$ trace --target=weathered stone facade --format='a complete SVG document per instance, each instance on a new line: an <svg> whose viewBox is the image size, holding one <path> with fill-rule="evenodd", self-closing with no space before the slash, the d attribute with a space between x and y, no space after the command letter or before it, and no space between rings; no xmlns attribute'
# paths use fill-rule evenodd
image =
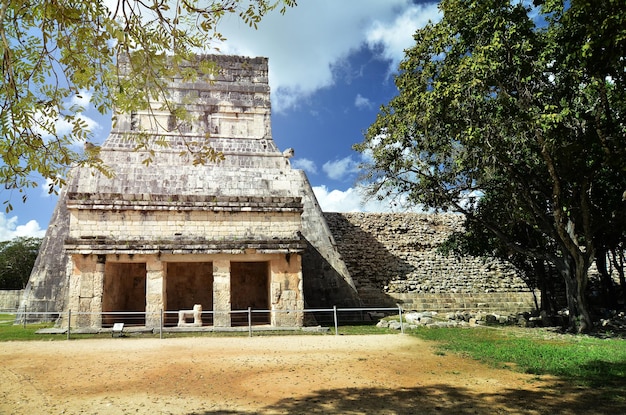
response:
<svg viewBox="0 0 626 415"><path fill-rule="evenodd" d="M198 57L214 60L219 68L219 74L201 77L192 83L172 82L168 90L170 104L181 105L194 117L182 125L157 101L149 111L117 115L117 123L100 149L100 157L112 171L112 176L84 168L73 169L62 197L22 303L27 309L32 310L49 300L40 296L50 284L58 287L64 297L58 300L56 310L77 310L76 325L97 327L113 324L116 312L145 312L145 320L138 323L152 327L159 325L160 311L190 310L198 303L208 315L207 325L228 326L238 324L230 311L250 308L273 311L265 315L255 313L256 323L277 326L299 326L303 324L303 312L305 305L305 295L319 299L320 284L305 284L304 280L332 282L336 300L347 305L355 305L358 298L351 279L339 257L304 172L291 169L288 155L277 150L271 136L267 59L229 56ZM224 162L196 164L189 148L200 148L205 144L224 154ZM134 152L132 136L139 133L153 135L152 147ZM325 269L312 276L304 264L312 257ZM156 139L166 142L166 147L155 144Z"/></svg>
<svg viewBox="0 0 626 415"><path fill-rule="evenodd" d="M18 308L20 300L23 295L24 291L22 290L0 290L0 310L14 311Z"/></svg>
<svg viewBox="0 0 626 415"><path fill-rule="evenodd" d="M498 260L486 258L445 256L436 250L452 231L462 230L462 217L454 214L414 214L326 213L325 217L337 242L339 250L346 264L364 304L373 306L403 304L406 308L420 310L471 310L484 309L504 311L529 311L535 306L533 294L511 265Z"/></svg>

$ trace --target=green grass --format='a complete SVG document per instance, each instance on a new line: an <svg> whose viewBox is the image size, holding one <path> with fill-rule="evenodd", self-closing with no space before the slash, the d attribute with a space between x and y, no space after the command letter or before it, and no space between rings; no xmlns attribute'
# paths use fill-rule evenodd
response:
<svg viewBox="0 0 626 415"><path fill-rule="evenodd" d="M15 324L15 315L11 314L0 314L0 341L14 341L37 340L49 340L61 337L57 335L41 335L35 333L38 329L52 327L53 323L29 324L25 326Z"/></svg>
<svg viewBox="0 0 626 415"><path fill-rule="evenodd" d="M4 313L0 313L0 324L2 324L11 321L12 323L15 319L15 314Z"/></svg>
<svg viewBox="0 0 626 415"><path fill-rule="evenodd" d="M559 335L540 330L521 330L512 328L499 330L486 328L471 329L449 328L430 329L426 328L411 332L417 337L438 342L440 353L445 351L465 354L470 357L498 367L510 368L524 372L539 375L554 375L582 386L621 385L626 386L626 341L622 339L602 339L584 336Z"/></svg>

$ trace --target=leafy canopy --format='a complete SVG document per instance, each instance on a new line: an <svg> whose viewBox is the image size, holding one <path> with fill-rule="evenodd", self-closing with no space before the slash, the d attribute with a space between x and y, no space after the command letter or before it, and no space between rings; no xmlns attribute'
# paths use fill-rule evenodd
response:
<svg viewBox="0 0 626 415"><path fill-rule="evenodd" d="M439 4L444 16L440 22L429 24L415 34L415 46L407 50L395 81L400 93L384 106L356 149L370 156L363 179L373 193L382 197L405 194L411 202L430 208L463 212L468 221L478 223L510 251L549 261L561 272L570 290L572 315L589 323L582 294L586 286L587 270L594 254L594 239L623 222L624 210L622 194L626 188L626 17L624 0L601 0L594 2L582 0L537 0L534 7L525 2L505 0L444 0Z"/></svg>
<svg viewBox="0 0 626 415"><path fill-rule="evenodd" d="M20 237L9 241L4 241L0 242L0 289L11 290L15 290L24 289L27 283L39 251L42 240L42 238Z"/></svg>
<svg viewBox="0 0 626 415"><path fill-rule="evenodd" d="M33 2L18 0L0 0L0 52L2 61L2 79L0 86L0 181L6 189L16 189L22 192L24 188L38 186L39 175L50 180L50 189L63 184L67 166L77 163L105 170L96 151L81 152L72 148L74 144L81 143L89 138L88 126L81 114L85 109L79 104L87 93L91 98L91 102L100 113L107 114L114 108L123 113L149 108L148 102L159 97L167 80L173 78L191 79L197 74L178 65L197 54L208 51L215 42L223 39L216 26L224 16L234 14L255 29L265 14L277 8L283 14L287 7L295 6L295 0L109 0L44 0ZM214 69L207 61L198 68L205 73ZM60 121L69 127L61 131L56 127ZM209 158L217 156L214 152L207 152ZM120 62L127 62L123 70Z"/></svg>

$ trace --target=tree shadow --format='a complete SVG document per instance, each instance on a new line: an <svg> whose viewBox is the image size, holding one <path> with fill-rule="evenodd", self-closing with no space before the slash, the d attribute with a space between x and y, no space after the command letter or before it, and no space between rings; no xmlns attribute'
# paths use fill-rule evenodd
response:
<svg viewBox="0 0 626 415"><path fill-rule="evenodd" d="M358 307L360 304L357 294L336 269L310 241L303 237L303 241L307 247L302 257L303 289L307 308L332 308L333 306L344 307Z"/></svg>
<svg viewBox="0 0 626 415"><path fill-rule="evenodd" d="M614 362L603 360L593 360L579 367L579 375L568 380L574 384L583 385L595 389L602 389L609 393L613 390L619 390L622 395L626 389L626 361ZM626 395L624 399L626 404Z"/></svg>
<svg viewBox="0 0 626 415"><path fill-rule="evenodd" d="M497 384L493 384L493 391L486 393L477 393L467 388L443 384L424 387L404 388L395 390L376 388L349 388L329 390L320 390L301 398L285 398L273 404L256 411L245 412L237 411L212 411L199 413L195 415L237 414L362 414L366 415L391 414L499 414L508 413L525 415L548 414L614 414L626 412L626 401L606 399L608 393L622 393L616 389L583 389L565 384L557 383L552 387L536 390L499 389Z"/></svg>

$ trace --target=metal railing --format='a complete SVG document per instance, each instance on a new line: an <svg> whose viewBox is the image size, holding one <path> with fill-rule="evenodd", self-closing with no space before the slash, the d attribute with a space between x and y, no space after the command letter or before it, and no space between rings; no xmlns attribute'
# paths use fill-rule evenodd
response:
<svg viewBox="0 0 626 415"><path fill-rule="evenodd" d="M93 312L82 312L70 310L63 312L30 312L21 309L16 315L18 319L13 323L25 326L37 322L55 322L55 327L43 330L49 333L66 334L69 341L72 334L109 333L115 323L124 323L126 333L148 331L159 334L162 339L164 332L204 331L221 332L247 332L250 337L254 332L312 330L319 328L334 329L334 335L340 335L340 326L374 324L382 317L394 315L399 316L401 333L404 333L403 310L401 306L393 307L334 308L295 309L277 310L254 309L223 311L202 311L202 326L186 324L182 327L178 327L179 311L137 312L123 311ZM301 313L303 326L271 325L271 319L282 313ZM214 325L217 313L221 316L228 315L229 325Z"/></svg>

